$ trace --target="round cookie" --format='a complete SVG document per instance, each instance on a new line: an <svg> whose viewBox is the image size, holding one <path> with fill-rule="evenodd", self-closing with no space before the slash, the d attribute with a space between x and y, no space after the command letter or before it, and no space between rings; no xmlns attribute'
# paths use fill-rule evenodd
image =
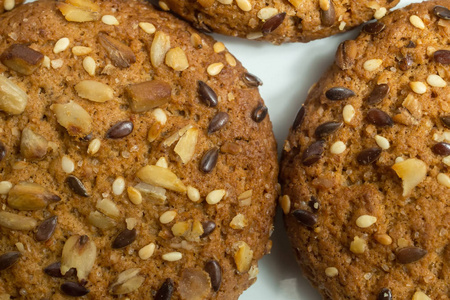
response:
<svg viewBox="0 0 450 300"><path fill-rule="evenodd" d="M400 0L355 1L303 0L261 1L257 0L198 0L194 1L172 0L165 0L157 1L153 0L154 3L164 10L169 10L182 17L192 23L194 27L207 32L215 32L231 36L235 36L255 40L263 40L278 44L286 42L306 42L346 31L371 19L383 17L388 9L396 5Z"/></svg>
<svg viewBox="0 0 450 300"><path fill-rule="evenodd" d="M85 295L87 299L235 299L256 280L258 259L270 251L278 172L275 142L267 110L258 92L259 79L247 72L223 46L167 13L158 11L143 1L112 1L68 0L66 2L42 1L26 4L3 16L0 32L0 202L0 298L66 299Z"/></svg>
<svg viewBox="0 0 450 300"><path fill-rule="evenodd" d="M285 214L285 224L298 261L306 277L318 288L325 299L449 299L450 261L450 108L448 98L449 91L450 51L449 45L450 0L440 0L414 4L392 13L377 22L364 25L359 38L343 42L337 50L335 62L324 76L311 89L304 105L299 111L284 146L280 179L282 189L281 206Z"/></svg>

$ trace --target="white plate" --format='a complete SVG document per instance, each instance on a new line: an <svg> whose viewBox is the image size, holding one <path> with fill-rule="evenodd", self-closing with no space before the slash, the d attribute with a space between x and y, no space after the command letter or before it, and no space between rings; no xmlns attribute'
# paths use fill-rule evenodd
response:
<svg viewBox="0 0 450 300"><path fill-rule="evenodd" d="M359 28L350 32L305 44L300 43L277 46L266 43L251 41L219 35L214 35L215 39L223 41L232 54L236 56L249 71L261 78L264 84L259 90L267 105L280 152L285 139L299 108L306 98L307 92L311 85L318 81L322 75L333 62L336 49L341 41L354 38L359 34ZM272 253L263 258L259 264L259 273L257 281L253 286L242 294L239 300L318 300L322 298L303 276L296 262L288 240L285 233L280 210L276 217L275 231L272 236L273 244ZM401 0L397 8L411 3L421 1Z"/></svg>

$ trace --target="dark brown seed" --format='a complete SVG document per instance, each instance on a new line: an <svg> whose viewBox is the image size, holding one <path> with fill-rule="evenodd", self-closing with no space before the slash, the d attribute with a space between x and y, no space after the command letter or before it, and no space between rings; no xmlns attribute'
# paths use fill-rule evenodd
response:
<svg viewBox="0 0 450 300"><path fill-rule="evenodd" d="M137 235L135 227L131 230L125 229L117 235L112 244L112 248L117 249L125 247L129 245L133 242L135 241Z"/></svg>
<svg viewBox="0 0 450 300"><path fill-rule="evenodd" d="M156 294L154 300L170 300L174 291L174 285L172 279L169 278L165 280L165 281L161 286L157 293Z"/></svg>
<svg viewBox="0 0 450 300"><path fill-rule="evenodd" d="M407 48L416 48L416 44L412 41L408 41L410 42L404 47Z"/></svg>
<svg viewBox="0 0 450 300"><path fill-rule="evenodd" d="M199 97L202 102L209 107L213 107L217 106L218 102L218 98L216 93L214 92L212 88L202 81L198 81L198 91Z"/></svg>
<svg viewBox="0 0 450 300"><path fill-rule="evenodd" d="M413 60L410 54L406 54L406 56L402 58L399 62L399 69L403 71L406 71L411 68L412 64L413 64Z"/></svg>
<svg viewBox="0 0 450 300"><path fill-rule="evenodd" d="M376 108L371 108L367 113L367 118L368 122L373 124L379 127L389 126L393 126L393 121L391 117L386 113L381 110Z"/></svg>
<svg viewBox="0 0 450 300"><path fill-rule="evenodd" d="M70 189L76 194L80 196L87 197L89 197L89 194L88 194L84 185L81 181L81 180L74 176L73 175L69 175L66 179L67 184L68 184Z"/></svg>
<svg viewBox="0 0 450 300"><path fill-rule="evenodd" d="M343 70L345 70L349 69L354 66L356 55L357 57L358 52L357 45L355 41L353 40L347 40L342 42L339 46L335 55L335 61L337 66Z"/></svg>
<svg viewBox="0 0 450 300"><path fill-rule="evenodd" d="M81 138L80 137L80 141L84 142L88 142L92 140L93 136L93 134L91 133L87 135Z"/></svg>
<svg viewBox="0 0 450 300"><path fill-rule="evenodd" d="M252 118L255 122L259 123L263 121L265 118L268 112L268 108L262 104L260 102L257 107L253 110L252 114Z"/></svg>
<svg viewBox="0 0 450 300"><path fill-rule="evenodd" d="M439 50L435 52L434 53L434 59L437 63L446 64L450 64L450 50Z"/></svg>
<svg viewBox="0 0 450 300"><path fill-rule="evenodd" d="M334 122L330 121L332 122L327 122L320 125L316 128L315 132L315 136L320 139L321 138L325 137L335 132L341 127L343 123L341 122Z"/></svg>
<svg viewBox="0 0 450 300"><path fill-rule="evenodd" d="M336 16L335 13L335 9L333 3L333 1L329 0L329 5L330 5L329 9L325 11L323 10L321 10L321 22L323 26L325 26L329 27L333 25L335 21Z"/></svg>
<svg viewBox="0 0 450 300"><path fill-rule="evenodd" d="M388 95L390 89L388 85L386 84L379 84L381 85L376 85L370 94L365 100L367 104L372 105L378 104L380 102Z"/></svg>
<svg viewBox="0 0 450 300"><path fill-rule="evenodd" d="M361 151L357 156L357 162L362 165L368 165L378 160L379 156L381 155L382 149L375 147L371 148L368 148Z"/></svg>
<svg viewBox="0 0 450 300"><path fill-rule="evenodd" d="M91 291L82 285L76 282L66 282L62 284L60 288L63 293L69 296L76 297L80 297L85 295L89 293Z"/></svg>
<svg viewBox="0 0 450 300"><path fill-rule="evenodd" d="M300 110L298 112L293 124L292 128L294 131L299 128L302 124L305 116L306 111L305 106L302 106Z"/></svg>
<svg viewBox="0 0 450 300"><path fill-rule="evenodd" d="M214 260L209 260L205 265L205 271L209 274L211 282L211 287L212 285L213 290L217 292L220 288L222 279L222 270L219 263L218 262Z"/></svg>
<svg viewBox="0 0 450 300"><path fill-rule="evenodd" d="M356 95L353 91L347 88L343 87L333 87L326 91L325 95L327 99L334 101L339 101L347 99Z"/></svg>
<svg viewBox="0 0 450 300"><path fill-rule="evenodd" d="M229 120L229 116L228 113L224 112L219 112L213 117L208 127L208 134L210 134L219 130L227 124Z"/></svg>
<svg viewBox="0 0 450 300"><path fill-rule="evenodd" d="M387 288L383 288L379 293L377 297L377 300L392 300L392 294L391 290Z"/></svg>
<svg viewBox="0 0 450 300"><path fill-rule="evenodd" d="M320 208L320 204L316 197L312 196L311 197L309 203L308 201L308 206L314 211L312 212L317 212Z"/></svg>
<svg viewBox="0 0 450 300"><path fill-rule="evenodd" d="M263 85L263 83L261 79L254 75L250 73L244 73L243 77L242 75L243 80L247 86L252 87L257 87Z"/></svg>
<svg viewBox="0 0 450 300"><path fill-rule="evenodd" d="M127 136L132 133L134 126L132 122L130 121L121 121L112 126L107 132L106 134L106 138L113 139L119 139Z"/></svg>
<svg viewBox="0 0 450 300"><path fill-rule="evenodd" d="M440 118L442 122L445 127L450 128L450 116L444 116Z"/></svg>
<svg viewBox="0 0 450 300"><path fill-rule="evenodd" d="M60 262L56 262L51 264L44 269L44 272L48 275L52 277L63 278L67 278L74 275L76 271L75 268L72 268L67 271L65 275L62 275L60 271L61 264Z"/></svg>
<svg viewBox="0 0 450 300"><path fill-rule="evenodd" d="M203 238L209 235L215 230L216 226L216 224L212 221L204 221L206 222L202 222L203 229L204 231L200 238Z"/></svg>
<svg viewBox="0 0 450 300"><path fill-rule="evenodd" d="M0 163L2 160L6 155L6 148L2 142L0 140Z"/></svg>
<svg viewBox="0 0 450 300"><path fill-rule="evenodd" d="M307 227L313 227L317 222L317 216L305 210L299 209L292 212L293 216L302 224Z"/></svg>
<svg viewBox="0 0 450 300"><path fill-rule="evenodd" d="M35 235L35 239L40 242L49 240L53 234L57 224L58 217L57 216L53 216L45 220L37 227L37 231Z"/></svg>
<svg viewBox="0 0 450 300"><path fill-rule="evenodd" d="M443 6L440 6L438 5L433 8L433 13L438 17L442 19L449 20L450 20L450 10Z"/></svg>
<svg viewBox="0 0 450 300"><path fill-rule="evenodd" d="M280 13L266 20L261 29L263 35L266 35L272 32L280 26L283 22L286 16L286 12L282 12L284 13Z"/></svg>
<svg viewBox="0 0 450 300"><path fill-rule="evenodd" d="M409 247L404 247L397 251L397 259L399 263L403 264L407 264L415 262L419 260L424 257L427 253L427 251L423 249L416 247L411 246Z"/></svg>
<svg viewBox="0 0 450 300"><path fill-rule="evenodd" d="M441 155L446 156L450 155L450 145L449 143L441 142L436 144L432 147L433 152L438 155Z"/></svg>
<svg viewBox="0 0 450 300"><path fill-rule="evenodd" d="M385 26L386 25L382 23L377 21L375 22L367 23L363 26L362 31L368 34L374 35L379 33L384 30Z"/></svg>
<svg viewBox="0 0 450 300"><path fill-rule="evenodd" d="M208 173L212 171L216 165L218 160L219 148L215 147L205 152L200 162L200 170L205 173Z"/></svg>
<svg viewBox="0 0 450 300"><path fill-rule="evenodd" d="M324 149L324 143L325 143L322 139L311 144L304 152L302 156L302 161L304 166L309 166L313 164L319 160L322 156Z"/></svg>
<svg viewBox="0 0 450 300"><path fill-rule="evenodd" d="M3 270L7 269L17 262L18 260L22 255L21 253L16 251L11 251L13 252L8 252L0 256L0 271Z"/></svg>

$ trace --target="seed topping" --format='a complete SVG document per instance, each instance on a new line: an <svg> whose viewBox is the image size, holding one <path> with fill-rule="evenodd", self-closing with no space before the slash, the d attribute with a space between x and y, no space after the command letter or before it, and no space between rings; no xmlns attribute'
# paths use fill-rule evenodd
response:
<svg viewBox="0 0 450 300"><path fill-rule="evenodd" d="M379 33L385 29L385 24L381 22L375 21L377 22L373 22L367 23L362 27L362 31L368 34L374 35Z"/></svg>
<svg viewBox="0 0 450 300"><path fill-rule="evenodd" d="M286 16L286 12L282 12L273 16L265 21L261 29L262 34L265 35L266 35L272 32L280 26L283 22Z"/></svg>
<svg viewBox="0 0 450 300"><path fill-rule="evenodd" d="M300 110L298 112L293 124L292 128L294 131L299 128L302 124L305 116L306 111L305 106L302 106Z"/></svg>
<svg viewBox="0 0 450 300"><path fill-rule="evenodd" d="M438 63L440 63L445 65L450 64L450 50L438 50L433 53L434 60Z"/></svg>
<svg viewBox="0 0 450 300"><path fill-rule="evenodd" d="M376 108L372 108L367 112L367 116L366 118L368 122L375 125L379 127L392 126L393 126L393 121L391 117L388 114L381 110Z"/></svg>
<svg viewBox="0 0 450 300"><path fill-rule="evenodd" d="M300 209L296 209L298 210L293 211L292 215L303 225L310 228L314 227L317 222L317 216L308 211Z"/></svg>
<svg viewBox="0 0 450 300"><path fill-rule="evenodd" d="M302 156L302 161L304 166L310 166L319 160L322 156L324 149L324 145L325 143L322 139L311 144L304 152Z"/></svg>
<svg viewBox="0 0 450 300"><path fill-rule="evenodd" d="M50 239L54 232L56 228L58 218L57 216L53 216L45 220L37 227L37 231L35 235L35 239L40 242L46 241Z"/></svg>
<svg viewBox="0 0 450 300"><path fill-rule="evenodd" d="M200 162L200 170L205 173L209 173L214 169L218 161L219 149L216 147L209 149L203 156Z"/></svg>
<svg viewBox="0 0 450 300"><path fill-rule="evenodd" d="M66 179L66 181L70 189L76 194L83 197L89 197L89 195L84 185L81 180L76 177L72 175L69 175Z"/></svg>
<svg viewBox="0 0 450 300"><path fill-rule="evenodd" d="M392 294L391 290L387 288L383 288L379 293L377 297L377 300L392 300Z"/></svg>
<svg viewBox="0 0 450 300"><path fill-rule="evenodd" d="M366 103L370 105L375 105L381 102L389 93L390 88L389 87L387 84L379 84L381 85L376 85L375 87L370 94L366 99Z"/></svg>
<svg viewBox="0 0 450 300"><path fill-rule="evenodd" d="M263 121L267 115L268 113L268 108L261 103L258 103L257 107L253 110L252 114L252 118L255 122L259 123Z"/></svg>
<svg viewBox="0 0 450 300"><path fill-rule="evenodd" d="M218 102L218 98L216 93L215 93L213 89L204 82L199 80L198 83L198 92L200 100L206 105L210 107L214 107L217 106Z"/></svg>
<svg viewBox="0 0 450 300"><path fill-rule="evenodd" d="M131 134L134 128L134 124L130 121L120 121L114 125L108 130L106 134L106 138L113 139L118 139L123 138Z"/></svg>
<svg viewBox="0 0 450 300"><path fill-rule="evenodd" d="M381 149L377 147L372 147L374 148L370 148L362 150L357 156L357 160L359 164L363 165L367 165L371 164L377 160L378 160L379 156L381 155L382 149Z"/></svg>
<svg viewBox="0 0 450 300"><path fill-rule="evenodd" d="M12 251L14 252L8 252L1 255L0 256L0 271L4 270L9 268L17 262L22 255L20 252Z"/></svg>
<svg viewBox="0 0 450 300"><path fill-rule="evenodd" d="M172 279L168 278L169 279L166 279L159 289L155 296L155 300L170 300L174 291L174 285Z"/></svg>
<svg viewBox="0 0 450 300"><path fill-rule="evenodd" d="M398 250L396 256L397 254L397 259L399 263L403 264L407 264L415 262L419 260L425 256L428 252L425 250L418 247L414 247L413 246L409 247L405 247Z"/></svg>
<svg viewBox="0 0 450 300"><path fill-rule="evenodd" d="M334 5L332 1L330 0L321 0L320 3L321 11L320 9L321 14L320 16L322 25L328 27L332 26L334 24L336 17Z"/></svg>
<svg viewBox="0 0 450 300"><path fill-rule="evenodd" d="M82 285L76 282L66 282L62 284L60 288L63 293L69 296L76 297L81 297L89 293L91 291Z"/></svg>
<svg viewBox="0 0 450 300"><path fill-rule="evenodd" d="M222 270L219 263L215 260L209 260L205 265L205 271L209 274L211 282L211 287L212 285L213 290L217 292L220 288L222 279Z"/></svg>
<svg viewBox="0 0 450 300"><path fill-rule="evenodd" d="M134 227L131 231L126 228L117 235L112 244L112 248L114 249L118 249L123 248L129 245L135 241L137 234L136 230Z"/></svg>
<svg viewBox="0 0 450 300"><path fill-rule="evenodd" d="M433 13L438 17L445 20L450 20L450 10L443 6L436 5L433 9Z"/></svg>
<svg viewBox="0 0 450 300"><path fill-rule="evenodd" d="M327 99L331 100L332 101L338 101L345 100L356 95L353 91L347 88L343 87L333 87L326 91L325 95Z"/></svg>
<svg viewBox="0 0 450 300"><path fill-rule="evenodd" d="M243 74L242 78L246 85L250 87L257 87L263 85L263 83L261 79L256 76L248 72Z"/></svg>
<svg viewBox="0 0 450 300"><path fill-rule="evenodd" d="M227 124L229 120L229 116L228 113L224 112L218 112L212 119L208 127L208 134L210 134L219 130Z"/></svg>
<svg viewBox="0 0 450 300"><path fill-rule="evenodd" d="M320 125L316 128L315 133L316 138L321 139L337 131L343 124L342 122L337 122L329 121L331 122L327 122Z"/></svg>

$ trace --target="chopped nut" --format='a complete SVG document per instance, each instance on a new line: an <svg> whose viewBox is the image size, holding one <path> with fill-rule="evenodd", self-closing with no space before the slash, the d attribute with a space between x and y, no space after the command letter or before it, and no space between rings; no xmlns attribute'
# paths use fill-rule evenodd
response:
<svg viewBox="0 0 450 300"><path fill-rule="evenodd" d="M11 182L7 181L0 181L0 195L4 195L8 194L9 191L12 187L13 186Z"/></svg>
<svg viewBox="0 0 450 300"><path fill-rule="evenodd" d="M26 158L30 160L38 159L42 159L47 153L48 145L48 141L41 135L37 134L27 127L22 132L20 148L21 154Z"/></svg>
<svg viewBox="0 0 450 300"><path fill-rule="evenodd" d="M99 10L99 6L91 1L87 0L69 0L65 2L67 3L62 2L58 2L57 6L66 19L67 21L78 22L84 22L95 21L100 18Z"/></svg>
<svg viewBox="0 0 450 300"><path fill-rule="evenodd" d="M174 149L174 152L178 154L179 155L181 159L183 164L186 164L191 160L195 153L195 148L197 143L198 135L198 129L196 128L190 128L179 140L177 144Z"/></svg>
<svg viewBox="0 0 450 300"><path fill-rule="evenodd" d="M448 188L450 188L450 178L447 174L441 173L439 173L437 177L437 181L442 185Z"/></svg>
<svg viewBox="0 0 450 300"><path fill-rule="evenodd" d="M431 300L431 298L429 297L424 293L420 291L416 291L418 292L415 292L412 298L412 300Z"/></svg>
<svg viewBox="0 0 450 300"><path fill-rule="evenodd" d="M167 52L170 48L170 38L168 35L161 31L157 31L155 34L152 44L151 43L150 56L151 62L154 67L158 67L163 63L165 56Z"/></svg>
<svg viewBox="0 0 450 300"><path fill-rule="evenodd" d="M374 71L380 67L382 65L383 61L380 59L369 59L371 60L367 60L363 65L363 68L367 71Z"/></svg>
<svg viewBox="0 0 450 300"><path fill-rule="evenodd" d="M97 139L93 139L89 144L87 152L88 154L92 155L96 154L99 150L101 145L101 141L100 140L96 138Z"/></svg>
<svg viewBox="0 0 450 300"><path fill-rule="evenodd" d="M14 8L16 3L15 4L15 0L5 0L4 3L4 9L5 11L9 11L13 9ZM6 294L1 294L0 296L3 295L7 295L7 299L9 300L10 298L10 296ZM1 300L5 300L3 299L0 297Z"/></svg>
<svg viewBox="0 0 450 300"><path fill-rule="evenodd" d="M178 237L183 236L189 232L187 231L190 231L192 223L187 221L181 221L183 222L178 222L173 225L171 229L172 232L175 237Z"/></svg>
<svg viewBox="0 0 450 300"><path fill-rule="evenodd" d="M136 62L136 58L133 52L130 47L119 41L102 32L101 31L98 35L99 42L106 51L114 66L121 68L128 68L132 64Z"/></svg>
<svg viewBox="0 0 450 300"><path fill-rule="evenodd" d="M39 210L45 208L49 203L57 202L61 200L61 198L54 194L50 192L40 185L35 183L25 182L20 182L10 189L7 202L9 206L15 209L20 210Z"/></svg>
<svg viewBox="0 0 450 300"><path fill-rule="evenodd" d="M425 179L427 171L427 167L424 161L414 158L408 159L398 163L395 163L392 167L397 174L402 180L403 184L403 196L409 195L416 186Z"/></svg>
<svg viewBox="0 0 450 300"><path fill-rule="evenodd" d="M101 212L110 217L114 218L118 218L120 215L120 211L115 203L108 199L103 199L98 201L97 200L96 208Z"/></svg>
<svg viewBox="0 0 450 300"><path fill-rule="evenodd" d="M29 75L35 72L40 66L44 59L44 55L41 53L32 49L25 45L21 44L13 44L4 51L0 57L0 61L6 66L11 69L21 74L25 75Z"/></svg>
<svg viewBox="0 0 450 300"><path fill-rule="evenodd" d="M214 64L210 64L207 68L207 73L212 76L218 75L222 70L224 66L224 64L222 63L212 63Z"/></svg>
<svg viewBox="0 0 450 300"><path fill-rule="evenodd" d="M190 241L196 241L198 242L200 238L204 233L204 229L202 223L200 222L201 221L195 220L192 225L191 231L185 236L186 239Z"/></svg>
<svg viewBox="0 0 450 300"><path fill-rule="evenodd" d="M218 189L220 190L214 190L209 193L206 197L206 202L211 205L217 204L218 203L222 200L226 193L227 192L223 189Z"/></svg>
<svg viewBox="0 0 450 300"><path fill-rule="evenodd" d="M236 229L242 229L248 225L247 219L246 219L244 215L240 214L237 214L232 220L229 225L230 225L231 228Z"/></svg>
<svg viewBox="0 0 450 300"><path fill-rule="evenodd" d="M390 144L388 140L385 138L379 135L376 135L375 138L375 140L377 144L381 149L386 150L390 148Z"/></svg>
<svg viewBox="0 0 450 300"><path fill-rule="evenodd" d="M171 93L172 89L169 84L160 80L153 80L127 86L125 90L127 94L130 104L131 110L134 112L144 112L162 105L168 103L171 99ZM163 111L164 117L165 115Z"/></svg>
<svg viewBox="0 0 450 300"><path fill-rule="evenodd" d="M158 4L161 9L165 11L169 11L170 9L168 5L164 2L163 1L159 1Z"/></svg>
<svg viewBox="0 0 450 300"><path fill-rule="evenodd" d="M356 225L361 228L367 228L371 226L376 223L377 219L376 217L368 215L363 215L359 217L358 217L356 221Z"/></svg>
<svg viewBox="0 0 450 300"><path fill-rule="evenodd" d="M105 102L114 99L114 90L106 84L99 82L91 80L84 80L76 84L74 87L79 97L95 102Z"/></svg>
<svg viewBox="0 0 450 300"><path fill-rule="evenodd" d="M409 94L402 103L402 106L406 108L412 116L413 116L417 119L419 119L422 115L422 106L420 102L411 94Z"/></svg>
<svg viewBox="0 0 450 300"><path fill-rule="evenodd" d="M50 69L50 63L51 65L50 58L48 56L44 56L43 63L42 61L42 66L48 69Z"/></svg>
<svg viewBox="0 0 450 300"><path fill-rule="evenodd" d="M122 176L118 176L114 181L112 185L113 194L116 195L121 195L125 189L125 180Z"/></svg>
<svg viewBox="0 0 450 300"><path fill-rule="evenodd" d="M355 236L353 241L351 242L350 247L350 251L356 254L360 254L364 253L367 247L367 243L364 239L360 238L357 236Z"/></svg>
<svg viewBox="0 0 450 300"><path fill-rule="evenodd" d="M156 29L154 25L150 23L146 22L140 22L139 25L140 28L145 32L149 34L151 34L155 33Z"/></svg>
<svg viewBox="0 0 450 300"><path fill-rule="evenodd" d="M74 46L72 49L72 53L77 56L83 56L88 54L92 52L92 48L83 46Z"/></svg>
<svg viewBox="0 0 450 300"><path fill-rule="evenodd" d="M3 211L0 211L0 226L7 228L11 230L25 230L23 231L33 230L37 225L37 221L33 218Z"/></svg>
<svg viewBox="0 0 450 300"><path fill-rule="evenodd" d="M63 170L66 174L69 174L73 172L75 168L74 162L73 161L69 156L65 155L64 155L61 160L61 166Z"/></svg>
<svg viewBox="0 0 450 300"><path fill-rule="evenodd" d="M165 188L155 186L145 183L141 182L135 186L136 189L142 193L144 193L157 200L162 204L165 202L166 198L165 194L166 192Z"/></svg>
<svg viewBox="0 0 450 300"><path fill-rule="evenodd" d="M75 268L77 272L77 277L79 281L87 279L90 272L94 264L97 249L95 244L88 236L72 235L66 242L63 248L61 261L61 265L60 270L62 275L65 275L71 268Z"/></svg>
<svg viewBox="0 0 450 300"><path fill-rule="evenodd" d="M177 290L180 292L181 299L190 300L194 300L207 299L211 289L211 283L210 276L204 271L192 268L185 268L182 273L181 280L179 281Z"/></svg>
<svg viewBox="0 0 450 300"><path fill-rule="evenodd" d="M164 125L167 121L167 116L163 110L159 108L153 110L152 114L158 122L162 125Z"/></svg>
<svg viewBox="0 0 450 300"><path fill-rule="evenodd" d="M137 177L146 183L153 185L158 186L172 190L177 192L186 193L186 187L182 182L173 172L168 169L163 168L156 166L149 165L140 169L137 173Z"/></svg>
<svg viewBox="0 0 450 300"><path fill-rule="evenodd" d="M244 273L248 271L249 271L253 257L253 252L250 248L250 247L246 242L242 241L239 241L237 245L237 249L234 255L234 259L236 264L237 269L240 273Z"/></svg>
<svg viewBox="0 0 450 300"><path fill-rule="evenodd" d="M91 76L94 76L95 74L96 69L96 65L95 61L92 57L88 56L83 59L83 67L86 72Z"/></svg>
<svg viewBox="0 0 450 300"><path fill-rule="evenodd" d="M376 10L374 14L374 18L378 20L382 18L386 15L387 11L388 10L384 7L381 7L377 9Z"/></svg>
<svg viewBox="0 0 450 300"><path fill-rule="evenodd" d="M64 51L68 48L70 44L70 40L66 37L59 39L55 44L53 50L54 53L57 54Z"/></svg>
<svg viewBox="0 0 450 300"><path fill-rule="evenodd" d="M93 212L91 212L88 217L88 222L92 225L98 228L105 230L111 229L116 227L117 225L116 221L109 217L108 217L97 211Z"/></svg>
<svg viewBox="0 0 450 300"><path fill-rule="evenodd" d="M9 114L16 115L21 114L25 110L27 103L28 99L28 95L18 86L12 81L4 76L0 74L0 109Z"/></svg>
<svg viewBox="0 0 450 300"><path fill-rule="evenodd" d="M172 210L173 211L167 211L162 214L159 219L162 224L167 224L173 221L177 215L177 212Z"/></svg>
<svg viewBox="0 0 450 300"><path fill-rule="evenodd" d="M445 80L441 77L438 75L434 74L427 76L427 82L430 86L437 87L443 87L447 86L447 84Z"/></svg>
<svg viewBox="0 0 450 300"><path fill-rule="evenodd" d="M130 186L130 187L127 188L127 191L129 199L133 204L138 205L142 203L142 196L140 192L140 191L135 188Z"/></svg>
<svg viewBox="0 0 450 300"><path fill-rule="evenodd" d="M163 254L162 257L163 260L171 262L180 260L181 258L182 260L182 253L178 252L168 252L170 253Z"/></svg>
<svg viewBox="0 0 450 300"><path fill-rule="evenodd" d="M411 24L415 27L419 29L425 29L425 25L421 18L416 15L411 15L409 19Z"/></svg>
<svg viewBox="0 0 450 300"><path fill-rule="evenodd" d="M419 81L414 81L416 82L410 82L410 86L413 91L414 92L418 94L424 94L427 90L427 88L424 83Z"/></svg>
<svg viewBox="0 0 450 300"><path fill-rule="evenodd" d="M189 124L179 130L172 135L167 138L163 143L164 146L169 147L175 142L182 136L184 135L186 131L192 128L193 126Z"/></svg>
<svg viewBox="0 0 450 300"><path fill-rule="evenodd" d="M325 272L326 276L330 277L334 277L338 275L338 269L334 267L329 267L325 269Z"/></svg>
<svg viewBox="0 0 450 300"><path fill-rule="evenodd" d="M68 103L64 104L54 104L50 107L56 115L57 122L66 129L70 135L75 136L84 137L91 132L92 122L91 116L87 112L85 109L78 104L72 101Z"/></svg>
<svg viewBox="0 0 450 300"><path fill-rule="evenodd" d="M112 25L114 26L119 25L119 22L115 16L111 15L105 15L103 16L102 16L101 20L104 24L108 25Z"/></svg>
<svg viewBox="0 0 450 300"><path fill-rule="evenodd" d="M126 221L126 226L129 231L133 230L136 226L138 222L139 221L135 218L126 218L125 223Z"/></svg>
<svg viewBox="0 0 450 300"><path fill-rule="evenodd" d="M186 54L185 54L184 50L179 47L175 47L177 48L173 48L168 51L165 57L165 61L166 65L170 67L176 71L182 71L188 68L190 66L189 65Z"/></svg>
<svg viewBox="0 0 450 300"><path fill-rule="evenodd" d="M252 201L253 190L247 190L238 196L239 206L250 206Z"/></svg>
<svg viewBox="0 0 450 300"><path fill-rule="evenodd" d="M187 186L187 195L190 200L194 202L198 202L200 199L200 195L199 190L194 187L190 186Z"/></svg>
<svg viewBox="0 0 450 300"><path fill-rule="evenodd" d="M168 163L165 157L160 157L156 163L154 164L157 166L162 167L167 169L168 167Z"/></svg>
<svg viewBox="0 0 450 300"><path fill-rule="evenodd" d="M56 60L51 60L51 67L54 69L58 69L62 67L64 62L63 61L62 59L54 59Z"/></svg>
<svg viewBox="0 0 450 300"><path fill-rule="evenodd" d="M139 289L139 288L143 283L145 279L143 276L138 276L140 269L138 268L134 268L126 270L120 273L115 283L113 283L109 289L110 293L114 295L118 295L127 294L135 291Z"/></svg>

